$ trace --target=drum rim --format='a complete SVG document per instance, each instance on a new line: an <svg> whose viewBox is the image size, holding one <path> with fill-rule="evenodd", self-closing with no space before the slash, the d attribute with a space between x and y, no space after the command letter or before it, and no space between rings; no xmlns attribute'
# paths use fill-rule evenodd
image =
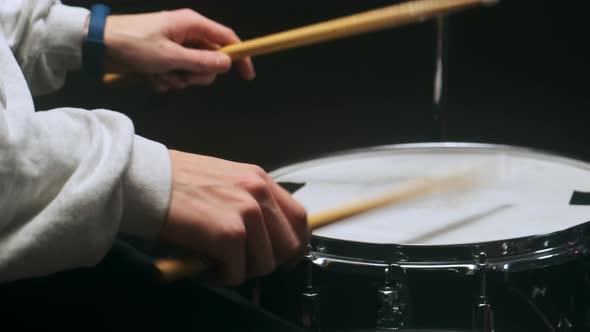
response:
<svg viewBox="0 0 590 332"><path fill-rule="evenodd" d="M567 155L547 150L520 146L501 144L469 142L422 142L420 143L408 143L381 145L342 150L319 155L315 157L310 158L275 169L269 173L272 178L276 178L300 169L307 166L312 166L317 164L321 161L334 159L338 159L355 154L364 154L394 150L405 150L430 149L457 149L459 148L468 150L495 150L515 152L536 155L542 155L546 156L548 160L560 160L565 162L570 165L586 169L590 171L590 163Z"/></svg>
<svg viewBox="0 0 590 332"><path fill-rule="evenodd" d="M499 271L518 271L551 265L569 260L587 252L587 242L590 232L590 216L588 221L569 228L551 233L487 242L444 245L410 245L367 243L316 236L312 236L311 244L314 263L325 268L333 267L338 268L350 265L360 267L381 269L390 265L397 265L410 269L444 269L470 274L482 267ZM269 173L275 179L301 169L353 155L358 155L395 150L401 151L424 150L433 149L437 150L452 149L457 151L501 151L538 157L543 160L555 161L590 171L590 163L551 152L531 148L497 144L456 142L437 142L435 143L414 143L385 145L339 151L283 167ZM481 259L483 252L485 259Z"/></svg>

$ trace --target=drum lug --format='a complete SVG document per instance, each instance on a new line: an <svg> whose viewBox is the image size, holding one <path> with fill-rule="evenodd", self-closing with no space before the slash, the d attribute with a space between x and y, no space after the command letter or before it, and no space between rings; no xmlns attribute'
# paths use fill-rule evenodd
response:
<svg viewBox="0 0 590 332"><path fill-rule="evenodd" d="M569 332L573 331L573 326L572 324L567 317L563 316L558 320L556 332Z"/></svg>
<svg viewBox="0 0 590 332"><path fill-rule="evenodd" d="M476 256L478 269L480 274L480 293L479 298L474 310L473 331L476 332L494 332L494 318L492 305L488 303L487 296L487 292L486 271L489 267L486 252L481 252Z"/></svg>
<svg viewBox="0 0 590 332"><path fill-rule="evenodd" d="M313 285L312 273L313 271L313 261L315 257L311 247L308 244L308 250L305 257L306 261L305 263L306 275L306 283L301 298L302 303L301 310L301 323L303 327L311 331L318 332L320 331L320 295L318 290Z"/></svg>
<svg viewBox="0 0 590 332"><path fill-rule="evenodd" d="M391 265L385 269L385 282L378 290L378 299L380 307L377 313L376 327L379 329L391 329L396 330L401 328L405 325L404 312L405 303L403 303L401 293L402 282L405 271L400 267L396 265ZM402 277L394 276L401 273Z"/></svg>

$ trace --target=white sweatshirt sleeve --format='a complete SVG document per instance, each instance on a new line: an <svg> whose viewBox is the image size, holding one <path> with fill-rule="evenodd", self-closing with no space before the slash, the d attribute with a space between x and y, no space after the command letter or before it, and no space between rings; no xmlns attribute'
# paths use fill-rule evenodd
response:
<svg viewBox="0 0 590 332"><path fill-rule="evenodd" d="M84 37L83 28L90 13L87 9L62 5L58 0L2 0L0 4L0 23L6 39L16 58L24 74L33 95L47 94L63 86L67 71L80 68L81 64L81 44Z"/></svg>
<svg viewBox="0 0 590 332"><path fill-rule="evenodd" d="M0 170L0 282L43 275L62 270L96 264L110 248L116 234L120 232L142 237L153 237L157 235L167 212L170 197L171 177L170 162L167 149L161 144L136 136L131 121L121 114L105 110L90 111L70 108L56 109L44 112L35 112L31 95L13 52L19 55L21 64L29 65L29 82L40 79L42 88L56 88L63 79L64 71L69 68L66 62L45 54L29 58L34 47L14 38L35 38L49 35L48 27L52 26L56 35L63 45L56 48L75 52L61 54L67 59L74 59L78 57L85 12L61 8L51 1L11 1L0 1ZM32 4L41 8L48 8L49 18L39 21L22 17L12 22L25 32L14 33L4 18L43 12ZM17 12L14 3L23 3L23 12ZM60 18L71 23L58 24Z"/></svg>

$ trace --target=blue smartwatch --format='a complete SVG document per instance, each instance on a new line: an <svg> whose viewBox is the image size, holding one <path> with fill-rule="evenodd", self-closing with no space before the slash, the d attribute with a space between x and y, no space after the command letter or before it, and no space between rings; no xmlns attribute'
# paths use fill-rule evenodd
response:
<svg viewBox="0 0 590 332"><path fill-rule="evenodd" d="M82 66L85 72L89 74L92 77L101 80L104 73L104 53L105 49L104 38L104 31L107 17L110 13L110 9L108 6L101 4L96 4L91 7L91 12L88 27L87 37L82 46Z"/></svg>

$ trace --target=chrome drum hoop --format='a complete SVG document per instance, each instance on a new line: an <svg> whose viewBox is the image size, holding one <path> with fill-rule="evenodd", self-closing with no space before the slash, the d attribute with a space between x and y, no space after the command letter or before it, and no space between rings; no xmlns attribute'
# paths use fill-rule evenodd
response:
<svg viewBox="0 0 590 332"><path fill-rule="evenodd" d="M452 271L460 274L469 275L473 274L483 266L478 263L481 252L487 256L485 267L488 270L502 272L516 272L530 270L568 262L588 253L588 244L590 240L590 222L554 233L543 235L483 243L442 246L419 246L365 243L317 237L311 238L313 254L311 259L313 263L323 269L359 274L382 275L383 268L395 265L407 270L425 270Z"/></svg>

